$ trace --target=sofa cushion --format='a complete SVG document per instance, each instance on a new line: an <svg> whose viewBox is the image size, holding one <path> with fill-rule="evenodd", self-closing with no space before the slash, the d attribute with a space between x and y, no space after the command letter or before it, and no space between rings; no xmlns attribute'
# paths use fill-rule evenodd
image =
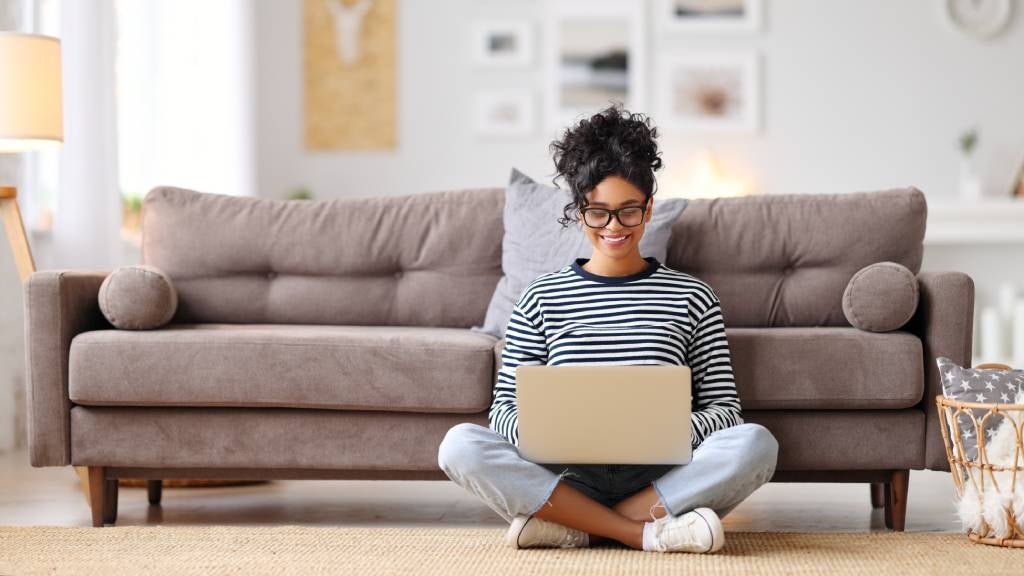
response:
<svg viewBox="0 0 1024 576"><path fill-rule="evenodd" d="M721 300L727 327L849 326L842 309L842 295L850 279L860 269L875 262L888 261L899 263L917 275L921 266L926 218L925 194L914 188L883 191L830 194L771 194L729 198L693 199L673 227L666 266L691 274L712 285Z"/></svg>
<svg viewBox="0 0 1024 576"><path fill-rule="evenodd" d="M913 407L921 401L924 393L924 367L921 340L908 332L876 333L841 327L813 327L809 328L728 328L727 332L737 390L743 410L792 409L897 409Z"/></svg>
<svg viewBox="0 0 1024 576"><path fill-rule="evenodd" d="M324 200L284 200L205 193L170 187L152 189L143 200L142 263L160 267L173 279L180 298L175 323L254 323L409 326L466 328L480 323L501 273L501 254L503 191L499 188L461 190L419 194Z"/></svg>
<svg viewBox="0 0 1024 576"><path fill-rule="evenodd" d="M920 339L907 332L873 333L842 327L836 328L776 328L770 329L730 328L726 330L737 389L743 410L800 409L897 409L913 407L922 399L924 387L923 359ZM495 344L496 362L500 363L502 340Z"/></svg>
<svg viewBox="0 0 1024 576"><path fill-rule="evenodd" d="M417 412L475 413L489 408L494 369L493 338L464 329L405 327L241 324L172 324L154 331L97 330L79 334L70 343L69 396L74 403L86 405L274 407Z"/></svg>

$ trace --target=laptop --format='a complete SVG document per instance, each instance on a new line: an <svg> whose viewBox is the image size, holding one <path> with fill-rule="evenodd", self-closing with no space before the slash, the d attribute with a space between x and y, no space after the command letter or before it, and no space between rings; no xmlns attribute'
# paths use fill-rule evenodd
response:
<svg viewBox="0 0 1024 576"><path fill-rule="evenodd" d="M563 366L529 365L516 368L519 452L524 459L539 463L615 464L687 464L691 458L691 370L688 366L602 365L581 365Z"/></svg>

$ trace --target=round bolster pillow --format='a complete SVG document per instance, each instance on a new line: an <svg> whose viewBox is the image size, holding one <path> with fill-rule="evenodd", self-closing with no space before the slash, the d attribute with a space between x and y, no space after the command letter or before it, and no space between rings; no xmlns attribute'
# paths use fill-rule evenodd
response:
<svg viewBox="0 0 1024 576"><path fill-rule="evenodd" d="M112 325L119 329L140 330L157 328L168 323L177 311L178 296L169 276L161 270L151 265L135 265L117 268L105 278L100 287L98 296L100 308L103 314Z"/></svg>
<svg viewBox="0 0 1024 576"><path fill-rule="evenodd" d="M880 262L867 266L856 272L850 280L843 294L842 306L845 316L851 325L862 330L876 332L888 332L902 327L914 316L919 300L919 288L916 276L906 266L893 262Z"/></svg>

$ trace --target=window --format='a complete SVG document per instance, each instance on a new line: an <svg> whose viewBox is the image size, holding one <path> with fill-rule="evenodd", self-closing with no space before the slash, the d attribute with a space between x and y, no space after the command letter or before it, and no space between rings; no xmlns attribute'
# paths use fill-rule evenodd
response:
<svg viewBox="0 0 1024 576"><path fill-rule="evenodd" d="M114 87L113 121L117 132L108 148L88 152L116 170L116 183L122 202L122 238L138 244L141 201L150 189L164 184L223 194L253 194L254 145L252 134L252 4L247 0L103 0L112 13L112 23L100 25L100 45L109 38L113 49L97 49L97 57L113 59L98 64L112 66ZM51 230L60 198L61 150L33 152L23 155L24 188L30 192L23 199L27 226L34 230ZM61 37L62 0L16 0L22 3L25 30ZM90 17L93 12L66 4L63 19ZM69 126L67 114L82 107L69 107L67 56L65 53L65 127ZM76 22L63 22L67 26L76 26Z"/></svg>
<svg viewBox="0 0 1024 576"><path fill-rule="evenodd" d="M54 215L57 209L60 178L60 148L22 153L23 186L24 194L21 200L24 211L25 226L32 232L51 232L53 225ZM23 30L60 38L61 14L61 0L22 0Z"/></svg>
<svg viewBox="0 0 1024 576"><path fill-rule="evenodd" d="M253 95L249 79L253 49L250 40L252 3L247 0L113 0L118 33L116 53L119 183L125 198L140 198L157 185L171 185L224 194L251 194L250 149L255 150L250 133Z"/></svg>

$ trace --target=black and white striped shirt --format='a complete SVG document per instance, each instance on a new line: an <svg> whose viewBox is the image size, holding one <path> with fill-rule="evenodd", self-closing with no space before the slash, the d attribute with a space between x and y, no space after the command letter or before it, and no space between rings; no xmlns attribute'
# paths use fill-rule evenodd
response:
<svg viewBox="0 0 1024 576"><path fill-rule="evenodd" d="M502 361L489 412L490 427L518 447L516 391L516 367L524 365L688 365L692 370L691 444L694 449L712 432L742 423L741 408L734 381L724 321L718 297L708 284L688 274L666 267L654 257L647 257L648 267L637 274L616 277L595 275L581 268L589 259L580 258L559 270L539 276L520 295L507 325Z"/></svg>

